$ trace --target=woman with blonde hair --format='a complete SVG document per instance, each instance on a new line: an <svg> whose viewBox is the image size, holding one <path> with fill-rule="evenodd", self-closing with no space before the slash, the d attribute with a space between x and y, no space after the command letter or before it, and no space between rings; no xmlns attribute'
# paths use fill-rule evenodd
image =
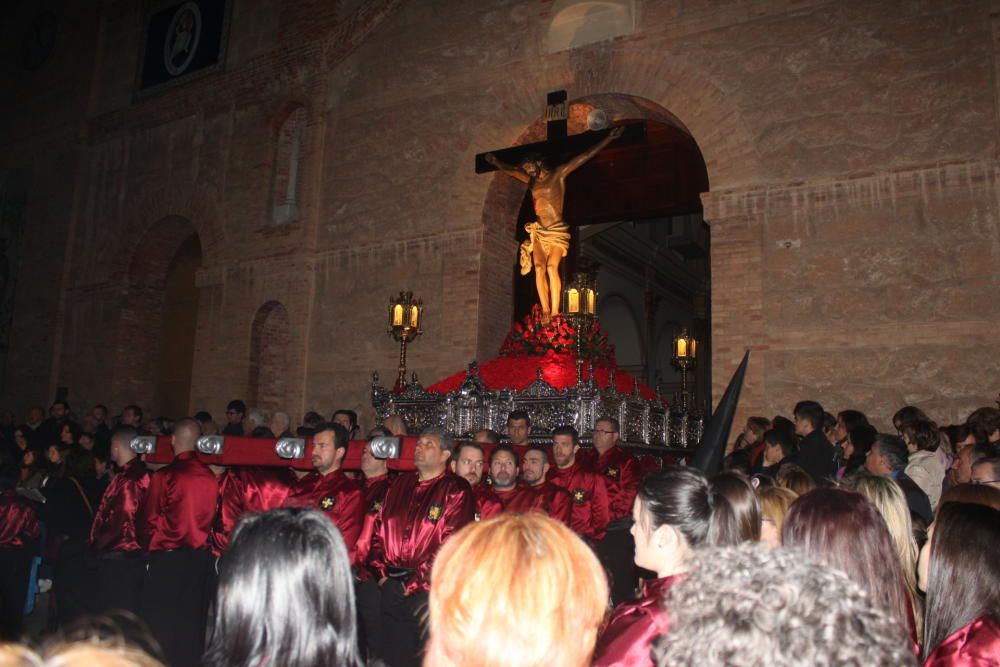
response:
<svg viewBox="0 0 1000 667"><path fill-rule="evenodd" d="M863 473L846 478L841 486L864 496L876 506L884 519L896 548L898 554L913 617L913 625L916 637L923 637L923 609L917 587L916 575L919 550L914 539L912 521L905 495L899 485L892 479L887 477Z"/></svg>
<svg viewBox="0 0 1000 667"><path fill-rule="evenodd" d="M487 521L470 524L451 537L441 549L433 565L429 602L429 640L424 666L429 667L512 667L551 666L580 667L589 666L598 630L607 608L609 593L605 573L592 550L566 526L537 512L522 514L502 514Z"/></svg>
<svg viewBox="0 0 1000 667"><path fill-rule="evenodd" d="M781 466L776 475L776 486L789 489L799 496L805 495L817 487L816 482L808 472L799 465L793 463L789 463Z"/></svg>
<svg viewBox="0 0 1000 667"><path fill-rule="evenodd" d="M761 510L761 532L760 541L770 547L776 549L781 545L781 532L785 516L792 503L798 498L798 494L788 488L772 486L757 489Z"/></svg>
<svg viewBox="0 0 1000 667"><path fill-rule="evenodd" d="M123 638L84 637L76 639L69 639L50 644L40 653L22 644L0 644L0 667L164 667L162 663L137 647L129 645Z"/></svg>

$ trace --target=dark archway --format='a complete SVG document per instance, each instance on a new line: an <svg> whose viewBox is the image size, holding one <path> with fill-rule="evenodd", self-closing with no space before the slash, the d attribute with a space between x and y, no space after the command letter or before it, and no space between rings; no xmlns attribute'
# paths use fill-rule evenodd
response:
<svg viewBox="0 0 1000 667"><path fill-rule="evenodd" d="M175 417L189 414L195 338L198 308L199 293L196 283L196 273L202 262L202 252L198 236L192 234L179 248L168 271L165 287L163 314L161 321L162 340L157 387L157 404L164 415Z"/></svg>
<svg viewBox="0 0 1000 667"><path fill-rule="evenodd" d="M194 278L201 261L201 243L195 228L187 218L171 214L154 223L138 242L129 263L118 330L114 399L118 404L139 403L148 415L184 416L189 409L192 362L197 316L197 289Z"/></svg>
<svg viewBox="0 0 1000 667"><path fill-rule="evenodd" d="M701 363L695 374L696 405L704 406L709 396L710 376L710 285L709 230L702 217L701 195L709 190L709 174L700 148L684 124L661 106L639 97L615 94L589 96L570 103L570 133L587 131L587 116L595 109L602 109L614 123L642 120L647 124L647 139L644 143L609 147L568 178L565 219L574 231L569 254L562 266L564 284L577 270L597 270L599 293L620 295L628 304L638 320L643 352L638 368L632 359L629 368L651 385L661 384L668 396L680 388L672 368L664 367L658 351L657 334L668 320L678 322L700 340ZM519 183L505 183L506 197L491 191L491 199L507 206L501 215L514 215L518 226L506 226L506 243L513 247L524 238L523 223L534 218L530 196ZM514 320L522 318L537 301L533 276L520 277L516 265L507 264L514 281ZM538 122L524 133L519 143L540 139L543 128ZM488 246L500 242L496 237L505 233L504 225L487 226ZM608 326L612 344L616 343L613 332L621 327ZM511 211L510 202L515 195L516 209Z"/></svg>

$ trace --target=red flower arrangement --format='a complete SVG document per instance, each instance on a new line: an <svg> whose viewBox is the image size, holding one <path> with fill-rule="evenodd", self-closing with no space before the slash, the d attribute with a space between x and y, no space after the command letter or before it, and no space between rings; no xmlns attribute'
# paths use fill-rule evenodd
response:
<svg viewBox="0 0 1000 667"><path fill-rule="evenodd" d="M557 317L548 325L541 323L541 306L535 305L530 315L514 325L505 338L498 357L479 364L478 371L483 384L491 390L510 389L520 392L536 379L539 370L546 382L560 390L576 384L576 331L564 318ZM627 373L616 370L615 349L596 322L582 344L589 371L589 362L593 362L593 379L598 387L606 388L610 385L611 373L615 370L615 385L619 392L630 395L638 380ZM456 391L467 377L464 371L443 379L427 388L429 392L446 393ZM644 398L654 399L658 396L653 389L638 381L639 391Z"/></svg>
<svg viewBox="0 0 1000 667"><path fill-rule="evenodd" d="M499 351L500 357L536 356L550 354L576 356L577 352L576 330L567 319L557 316L548 324L542 323L542 312L540 306L536 304L529 315L524 318L521 323L516 323L508 333ZM600 329L599 323L595 322L583 340L582 347L584 357L598 365L615 366L615 353L614 346L608 342L607 336Z"/></svg>

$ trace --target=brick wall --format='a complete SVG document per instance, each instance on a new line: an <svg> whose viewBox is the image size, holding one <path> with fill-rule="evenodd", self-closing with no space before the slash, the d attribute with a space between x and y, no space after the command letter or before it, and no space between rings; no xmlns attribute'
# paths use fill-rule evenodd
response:
<svg viewBox="0 0 1000 667"><path fill-rule="evenodd" d="M66 16L67 35L46 72L14 76L18 104L0 133L0 169L28 166L38 180L17 301L39 307L17 310L8 403L19 410L67 385L76 404L141 398L150 378L134 349L157 338L141 313L155 309L154 297L132 283L130 268L150 230L163 219L186 219L203 246L191 406L221 413L227 399L251 396L251 369L280 366L253 344L254 319L266 303L281 303L288 317L282 389L272 384L258 398L285 406L295 419L306 409L354 408L370 419L367 390L372 369L392 377L398 349L384 332L386 300L400 289L412 289L427 304L425 335L410 348L410 364L427 383L495 352L510 319L515 217L524 189L506 178L473 174L474 153L538 137L544 93L564 87L578 103L576 123L587 100L604 99L617 118L666 113L690 131L705 158L712 190L703 197L712 230L712 372L716 398L746 347L753 351L741 413L788 413L794 400L809 395L836 409L859 406L882 419L902 402L918 402L944 421L956 418L995 395L998 281L996 43L987 5L971 0L931 4L747 0L735 3L647 1L632 34L568 51L546 53L553 2L424 2L302 3L251 0L235 4L226 70L140 102L132 99L140 10L134 3L102 4L101 15ZM271 225L280 121L297 104L307 109L297 220ZM5 71L16 64L16 40L4 40Z"/></svg>
<svg viewBox="0 0 1000 667"><path fill-rule="evenodd" d="M287 391L286 393L288 348L290 339L288 314L284 306L276 302L269 302L260 308L252 323L249 361L248 398L248 405L254 406L269 410L278 410L286 408Z"/></svg>

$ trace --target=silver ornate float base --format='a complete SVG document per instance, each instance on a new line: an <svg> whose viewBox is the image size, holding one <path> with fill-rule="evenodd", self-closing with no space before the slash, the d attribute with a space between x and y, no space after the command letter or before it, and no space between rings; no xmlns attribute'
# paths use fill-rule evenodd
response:
<svg viewBox="0 0 1000 667"><path fill-rule="evenodd" d="M427 391L414 377L400 394L383 387L376 372L372 380L372 404L380 420L391 414L399 414L405 420L409 432L415 434L428 427L442 428L455 437L469 439L478 431L488 428L503 434L508 414L515 410L524 410L530 415L532 427L531 441L547 442L552 429L564 425L575 426L583 444L590 444L590 434L596 420L605 416L615 417L620 423L622 444L634 450L685 457L697 446L702 437L703 421L700 415L665 405L662 401L642 398L637 383L631 395L617 391L613 373L608 387L598 387L591 378L559 390L544 380L540 368L534 381L521 392L509 389L491 390L482 383L476 362L471 362L466 373L466 379L456 391L444 394Z"/></svg>

